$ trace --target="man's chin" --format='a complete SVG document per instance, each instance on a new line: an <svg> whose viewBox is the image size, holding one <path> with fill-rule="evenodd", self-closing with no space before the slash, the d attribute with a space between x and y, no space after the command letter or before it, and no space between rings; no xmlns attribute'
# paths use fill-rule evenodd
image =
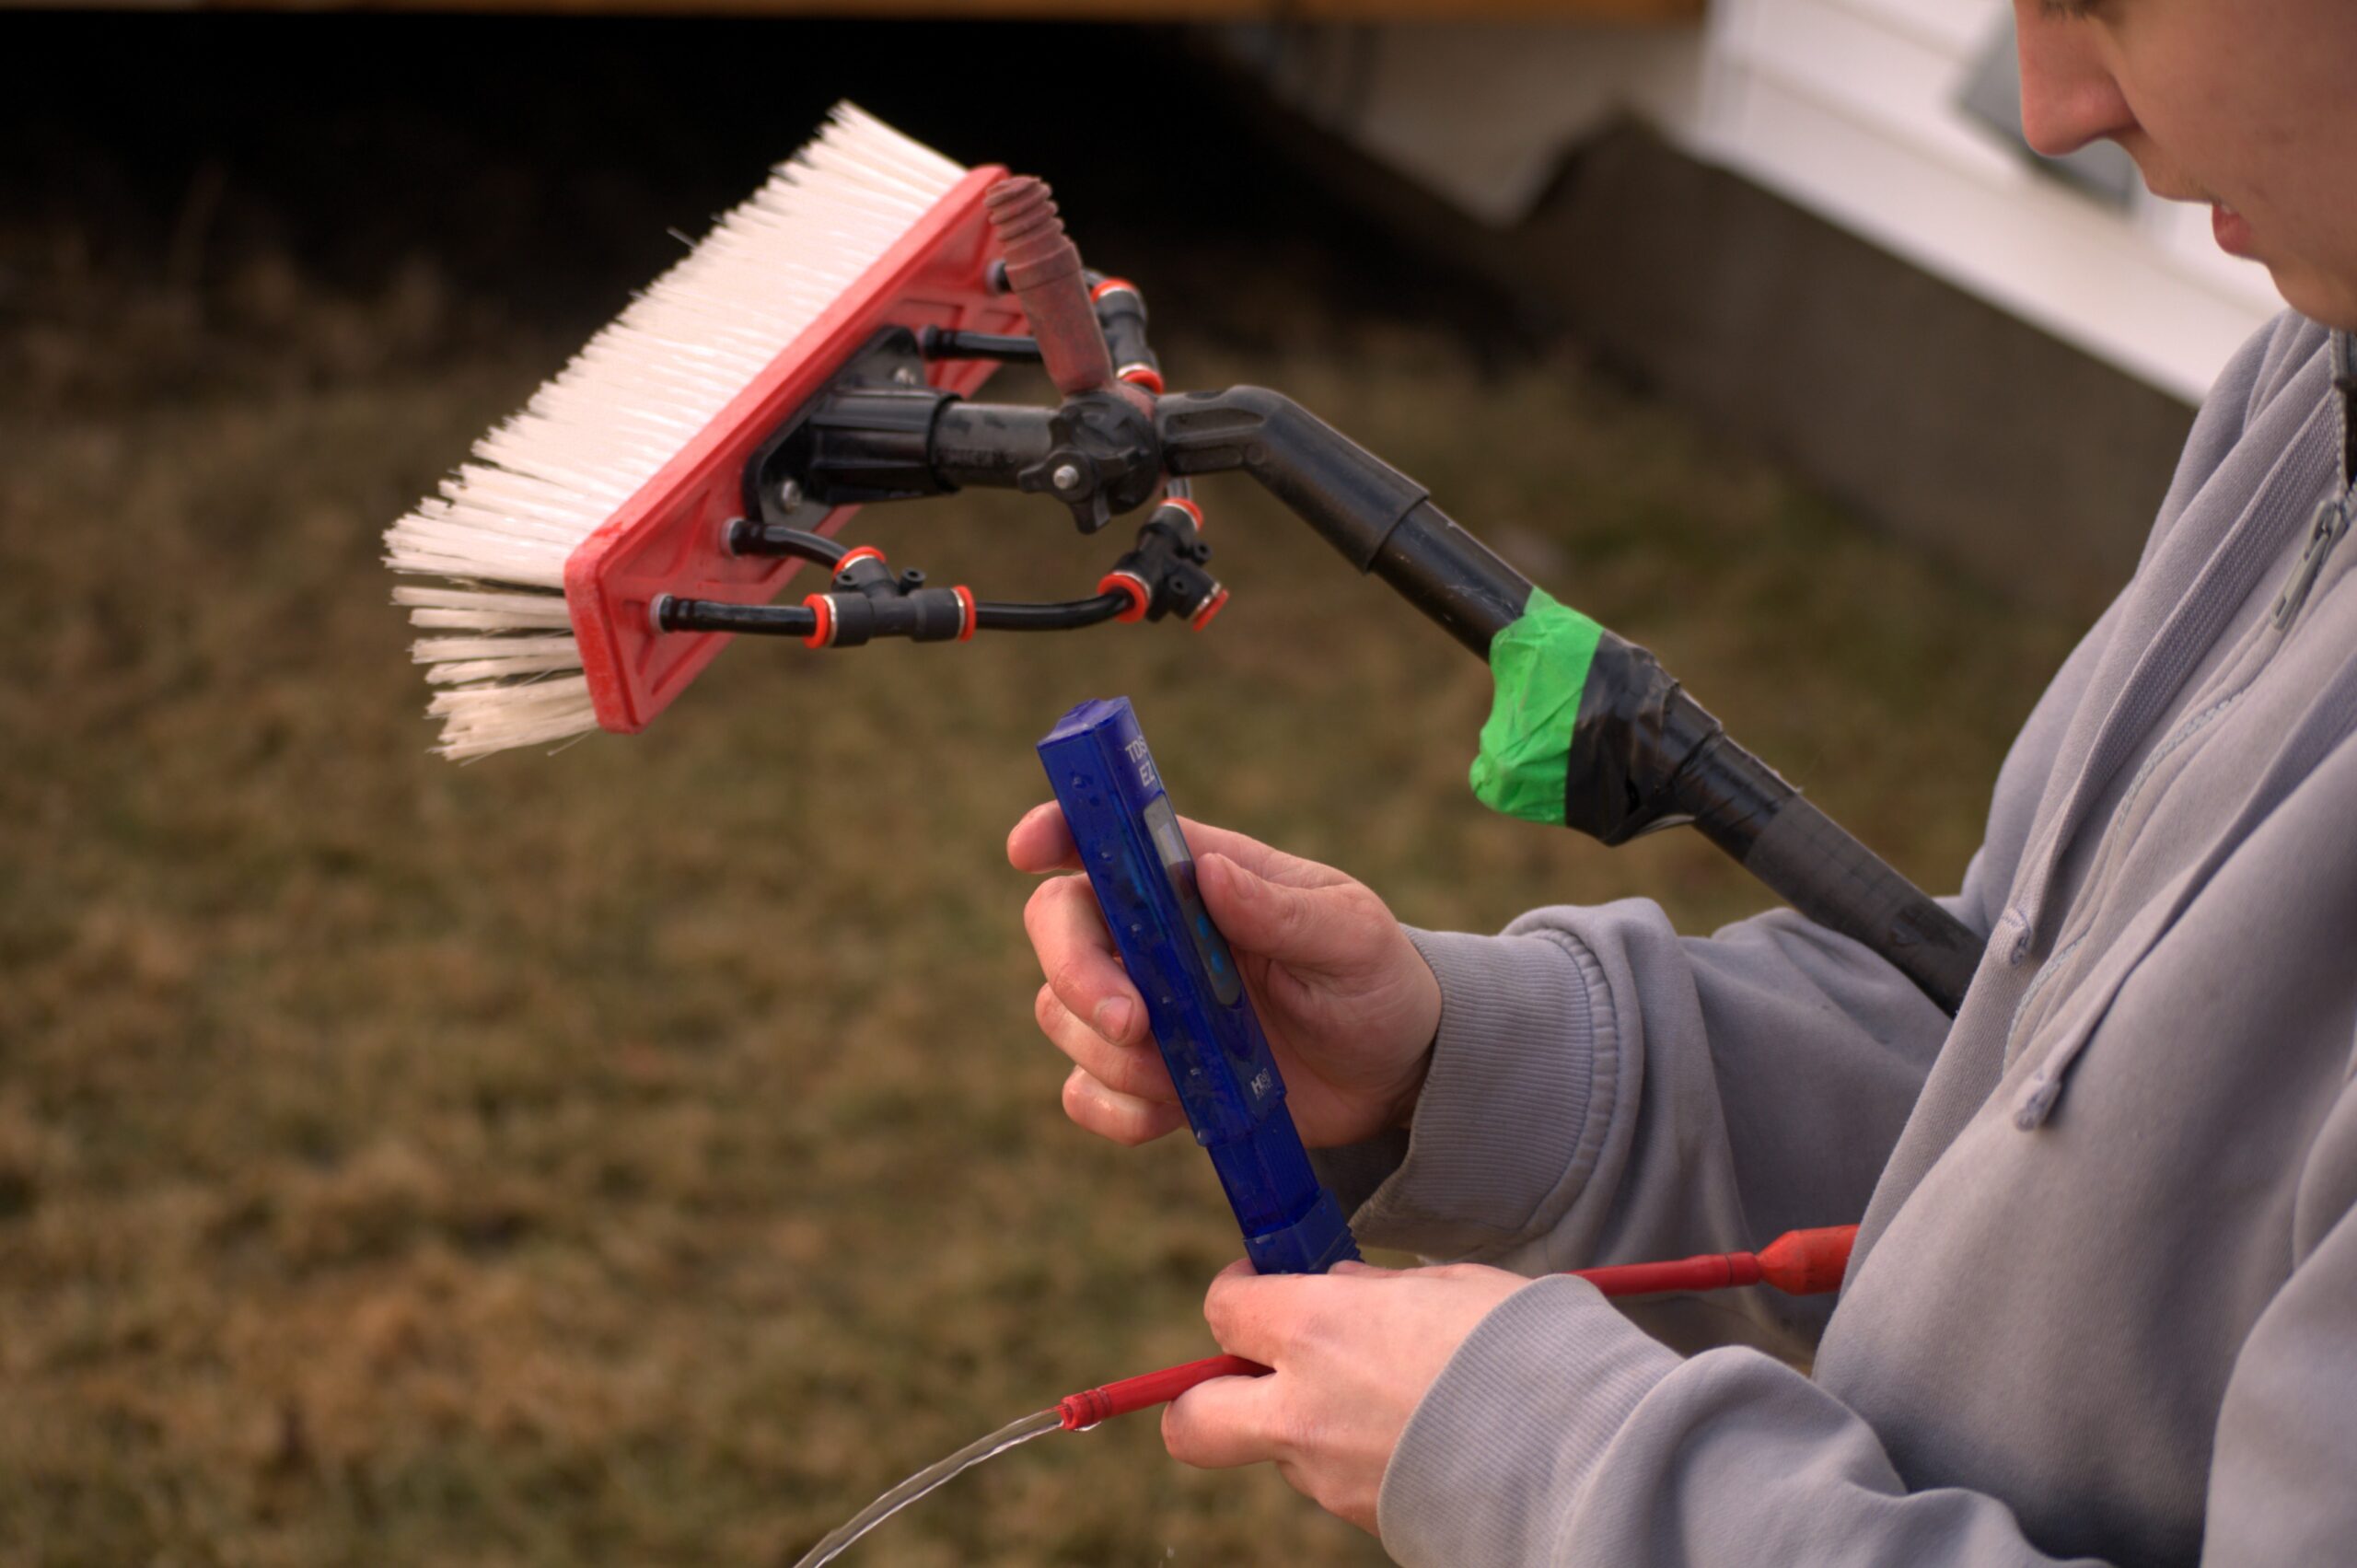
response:
<svg viewBox="0 0 2357 1568"><path fill-rule="evenodd" d="M2295 262L2270 261L2265 263L2278 291L2293 310L2320 325L2338 330L2357 331L2357 277L2331 273Z"/></svg>

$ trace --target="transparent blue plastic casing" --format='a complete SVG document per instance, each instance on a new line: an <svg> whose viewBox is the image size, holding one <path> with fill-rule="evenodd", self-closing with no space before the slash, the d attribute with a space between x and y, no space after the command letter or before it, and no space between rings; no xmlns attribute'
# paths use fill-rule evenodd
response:
<svg viewBox="0 0 2357 1568"><path fill-rule="evenodd" d="M1285 1103L1285 1088L1225 942L1212 923L1197 892L1192 859L1128 699L1086 702L1066 714L1038 748L1127 971L1144 998L1150 1023L1199 1144L1207 1149L1241 1228L1248 1256L1260 1272L1319 1272L1359 1253L1338 1203L1318 1185Z"/></svg>

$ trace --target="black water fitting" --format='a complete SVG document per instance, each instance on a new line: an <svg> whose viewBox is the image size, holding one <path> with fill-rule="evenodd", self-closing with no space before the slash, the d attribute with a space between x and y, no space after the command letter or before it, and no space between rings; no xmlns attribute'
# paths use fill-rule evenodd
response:
<svg viewBox="0 0 2357 1568"><path fill-rule="evenodd" d="M831 392L812 408L794 435L793 464L808 496L831 505L917 498L944 494L956 487L938 478L932 461L936 424L946 409L958 403L958 394L920 383L916 385L855 386Z"/></svg>
<svg viewBox="0 0 2357 1568"><path fill-rule="evenodd" d="M919 350L926 359L987 360L1004 363L1040 364L1043 358L1036 339L1032 337L977 332L928 326L918 334Z"/></svg>
<svg viewBox="0 0 2357 1568"><path fill-rule="evenodd" d="M1107 280L1092 285L1097 311L1117 377L1133 380L1132 372L1141 370L1150 373L1154 390L1159 391L1161 383L1159 362L1148 343L1148 314L1141 293L1125 280Z"/></svg>
<svg viewBox="0 0 2357 1568"><path fill-rule="evenodd" d="M965 487L1021 488L1024 475L1039 468L1058 445L1058 410L1016 405L970 403L939 389L862 388L830 393L797 429L792 464L806 495L830 505L947 494Z"/></svg>
<svg viewBox="0 0 2357 1568"><path fill-rule="evenodd" d="M919 643L958 640L967 630L965 599L953 588L925 588L925 573L912 568L895 573L880 555L855 552L835 575L830 590L823 596L831 612L832 627L825 645L841 648L860 646L877 637L903 636Z"/></svg>
<svg viewBox="0 0 2357 1568"><path fill-rule="evenodd" d="M1202 565L1211 557L1212 547L1201 538L1190 508L1167 504L1156 507L1138 534L1137 544L1116 562L1111 572L1130 575L1146 587L1145 620L1157 621L1172 614L1190 621L1205 608L1220 591L1220 584Z"/></svg>
<svg viewBox="0 0 2357 1568"><path fill-rule="evenodd" d="M1056 443L1051 428L1056 410L1018 405L980 404L956 401L942 408L932 429L931 473L948 491L970 485L990 488L1016 488L1021 475L1041 464Z"/></svg>

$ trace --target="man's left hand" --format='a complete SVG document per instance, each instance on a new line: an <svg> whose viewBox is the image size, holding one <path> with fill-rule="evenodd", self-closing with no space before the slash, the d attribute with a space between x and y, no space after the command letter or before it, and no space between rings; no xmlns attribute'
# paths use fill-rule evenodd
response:
<svg viewBox="0 0 2357 1568"><path fill-rule="evenodd" d="M1162 1432L1170 1455L1190 1465L1221 1469L1271 1460L1292 1486L1340 1516L1376 1534L1377 1500L1386 1468L1411 1413L1461 1342L1491 1310L1530 1280L1504 1271L1469 1264L1390 1272L1358 1263L1341 1264L1329 1276L1259 1275L1239 1261L1216 1277L1206 1298L1205 1317L1222 1350L1273 1367L1267 1376L1223 1378L1201 1385L1166 1409Z"/></svg>

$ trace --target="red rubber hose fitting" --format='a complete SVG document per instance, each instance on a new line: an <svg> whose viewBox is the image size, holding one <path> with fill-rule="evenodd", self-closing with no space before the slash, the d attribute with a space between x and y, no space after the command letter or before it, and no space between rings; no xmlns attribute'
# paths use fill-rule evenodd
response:
<svg viewBox="0 0 2357 1568"><path fill-rule="evenodd" d="M830 599L825 594L811 594L805 598L803 606L812 610L816 618L815 629L805 638L806 645L815 649L831 645L836 632L836 621Z"/></svg>
<svg viewBox="0 0 2357 1568"><path fill-rule="evenodd" d="M1789 1231L1758 1254L1758 1264L1764 1282L1793 1295L1825 1294L1840 1288L1860 1227L1852 1225Z"/></svg>
<svg viewBox="0 0 2357 1568"><path fill-rule="evenodd" d="M1223 1376L1260 1376L1271 1369L1241 1357L1222 1355L1171 1367L1066 1396L1056 1405L1063 1431L1085 1431L1114 1417L1168 1402L1203 1382Z"/></svg>
<svg viewBox="0 0 2357 1568"><path fill-rule="evenodd" d="M1131 605L1113 618L1118 621L1133 623L1144 619L1150 604L1151 591L1149 586L1134 574L1123 570L1106 574L1097 586L1097 593L1120 593L1129 596Z"/></svg>
<svg viewBox="0 0 2357 1568"><path fill-rule="evenodd" d="M1764 1283L1793 1295L1824 1294L1839 1289L1859 1227L1849 1225L1788 1232L1759 1253L1742 1252L1700 1256L1676 1260L1601 1267L1573 1272L1609 1296L1706 1291Z"/></svg>
<svg viewBox="0 0 2357 1568"><path fill-rule="evenodd" d="M1190 630L1198 632L1204 630L1228 601L1230 592L1223 587L1216 587L1212 596L1191 616L1189 622Z"/></svg>

